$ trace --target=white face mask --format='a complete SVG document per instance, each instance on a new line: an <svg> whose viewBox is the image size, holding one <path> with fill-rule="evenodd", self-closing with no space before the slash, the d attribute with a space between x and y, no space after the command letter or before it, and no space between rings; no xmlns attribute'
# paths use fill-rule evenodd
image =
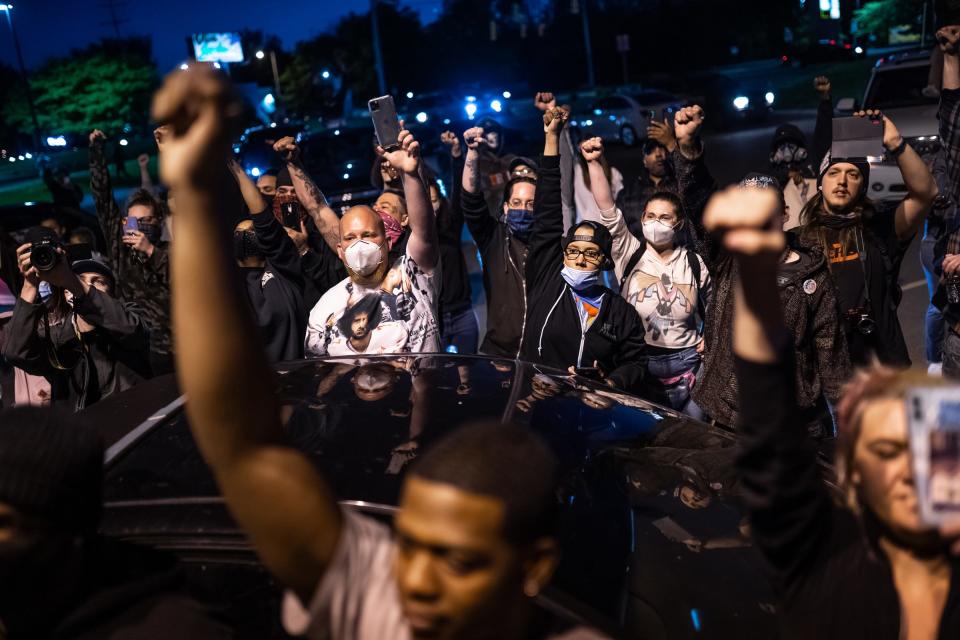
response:
<svg viewBox="0 0 960 640"><path fill-rule="evenodd" d="M375 272L382 262L382 254L380 245L374 243L367 240L358 240L344 250L344 257L346 265L354 272L361 276L368 276Z"/></svg>
<svg viewBox="0 0 960 640"><path fill-rule="evenodd" d="M676 232L676 228L657 220L644 222L642 225L643 235L648 242L656 246L661 246L673 243Z"/></svg>

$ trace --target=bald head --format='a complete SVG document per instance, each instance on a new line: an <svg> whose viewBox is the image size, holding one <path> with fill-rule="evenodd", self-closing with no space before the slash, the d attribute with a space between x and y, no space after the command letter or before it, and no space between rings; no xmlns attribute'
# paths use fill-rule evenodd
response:
<svg viewBox="0 0 960 640"><path fill-rule="evenodd" d="M370 207L365 205L351 207L340 219L340 236L346 246L356 239L365 238L380 244L386 236L383 222L379 215ZM375 239L368 234L375 233L379 239Z"/></svg>

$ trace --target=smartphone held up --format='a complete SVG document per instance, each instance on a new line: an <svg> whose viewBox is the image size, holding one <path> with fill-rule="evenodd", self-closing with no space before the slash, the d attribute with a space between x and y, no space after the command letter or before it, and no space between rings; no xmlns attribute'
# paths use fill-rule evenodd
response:
<svg viewBox="0 0 960 640"><path fill-rule="evenodd" d="M400 125L392 96L387 95L368 100L368 107L379 145L386 151L391 151L397 149L399 144Z"/></svg>
<svg viewBox="0 0 960 640"><path fill-rule="evenodd" d="M960 520L960 386L954 385L943 387L916 387L907 394L906 403L910 432L910 443L915 483L921 518L928 524L935 526Z"/></svg>

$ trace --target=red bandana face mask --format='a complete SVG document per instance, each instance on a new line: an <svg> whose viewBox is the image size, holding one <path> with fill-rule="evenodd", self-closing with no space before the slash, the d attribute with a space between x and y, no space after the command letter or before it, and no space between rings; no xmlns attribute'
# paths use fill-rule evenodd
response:
<svg viewBox="0 0 960 640"><path fill-rule="evenodd" d="M400 222L399 222L390 215L381 211L377 211L377 213L383 221L387 237L390 243L391 249L403 234L403 228Z"/></svg>

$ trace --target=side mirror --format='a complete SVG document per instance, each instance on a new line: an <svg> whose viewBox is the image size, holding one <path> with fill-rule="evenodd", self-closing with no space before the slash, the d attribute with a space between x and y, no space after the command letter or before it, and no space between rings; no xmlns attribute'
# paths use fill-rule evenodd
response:
<svg viewBox="0 0 960 640"><path fill-rule="evenodd" d="M839 100L836 105L836 111L843 113L852 113L857 110L857 102L855 98L847 97Z"/></svg>

